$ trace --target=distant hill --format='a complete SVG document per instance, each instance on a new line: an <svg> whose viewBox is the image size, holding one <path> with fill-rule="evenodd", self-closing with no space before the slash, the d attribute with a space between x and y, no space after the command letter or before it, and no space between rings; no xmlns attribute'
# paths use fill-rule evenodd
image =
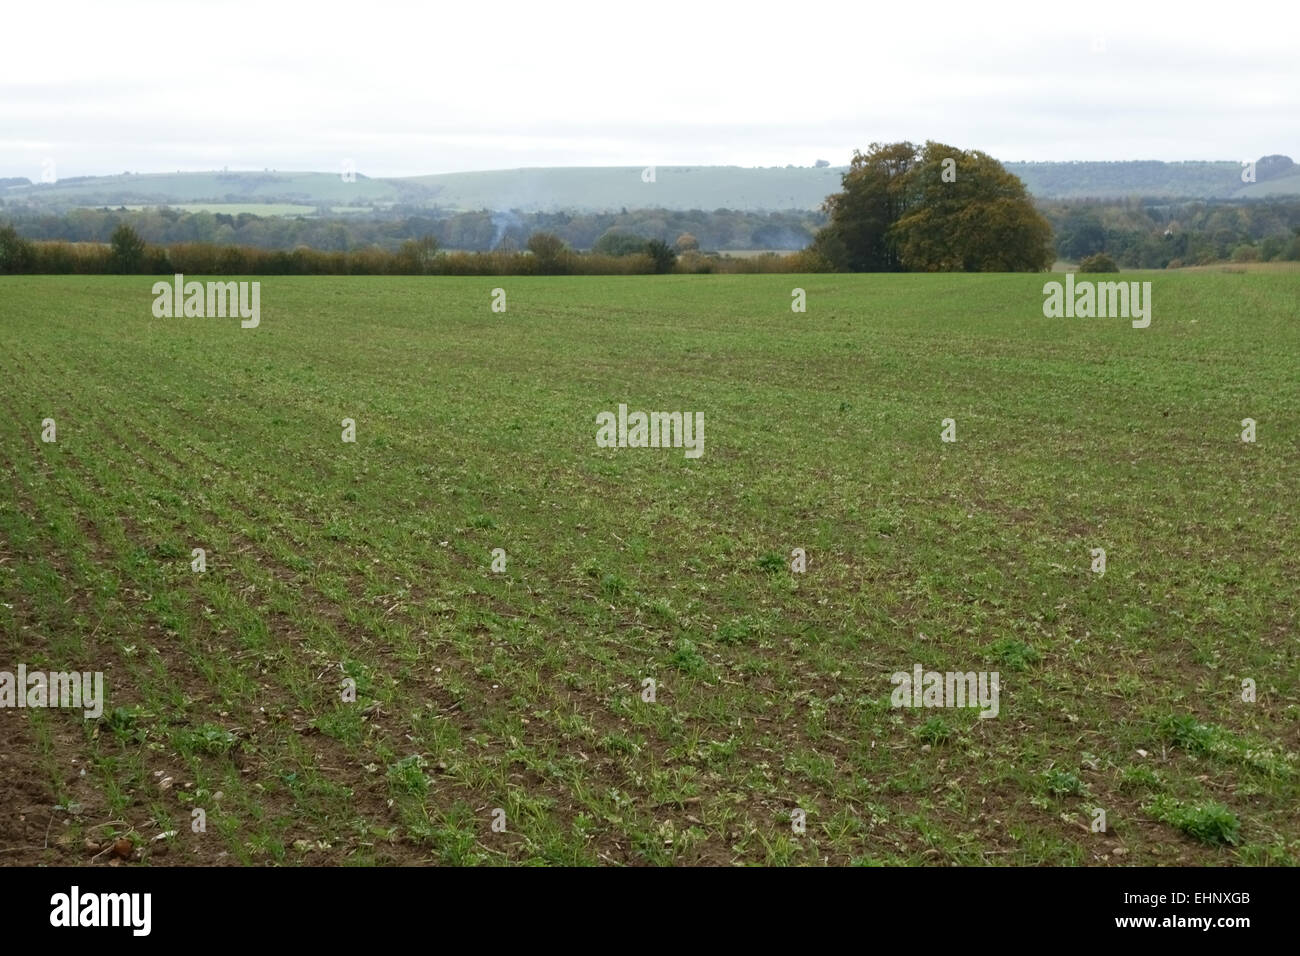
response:
<svg viewBox="0 0 1300 956"><path fill-rule="evenodd" d="M1287 156L1273 155L1255 161L1255 183L1245 183L1242 178L1245 169L1240 162L1190 162L1168 163L1153 161L1089 162L1019 162L1003 163L1008 170L1021 178L1032 195L1043 199L1122 198L1126 197L1194 199L1237 199L1300 194L1300 168Z"/></svg>
<svg viewBox="0 0 1300 956"><path fill-rule="evenodd" d="M379 180L357 174L355 182L344 182L339 174L308 172L177 173L88 177L48 184L21 184L0 190L0 201L26 201L49 206L192 205L302 204L327 207L401 204L451 210L606 211L630 208L778 210L818 208L827 195L839 188L842 170L829 167L752 168L707 166L699 167L659 167L651 173L640 167L556 167L457 173Z"/></svg>
<svg viewBox="0 0 1300 956"><path fill-rule="evenodd" d="M62 179L52 184L40 183L0 188L0 200L24 199L51 205L141 205L205 203L251 203L342 204L352 201L372 203L396 201L404 194L397 181L369 179L358 175L355 182L345 184L339 174L312 172L186 172L151 174L123 174L111 176Z"/></svg>
<svg viewBox="0 0 1300 956"><path fill-rule="evenodd" d="M817 209L829 194L838 190L844 167L790 167L750 168L731 166L668 166L643 169L639 167L592 167L538 168L434 175L405 180L428 189L432 200L440 205L463 209L493 208L497 209L603 211L631 208L772 210Z"/></svg>
<svg viewBox="0 0 1300 956"><path fill-rule="evenodd" d="M350 183L334 172L207 172L84 177L47 184L16 178L0 181L0 203L59 209L82 206L206 205L252 211L265 205L268 214L302 211L303 206L334 212L380 210L396 205L429 209L599 212L641 208L767 211L817 209L826 196L838 189L845 167L803 167L665 166L646 171L639 167L555 167L455 173L402 178L370 178L360 174ZM1237 199L1300 194L1300 168L1289 157L1277 155L1257 160L1254 183L1243 183L1240 162L1009 162L1004 165L1025 182L1030 193L1040 199L1123 198Z"/></svg>

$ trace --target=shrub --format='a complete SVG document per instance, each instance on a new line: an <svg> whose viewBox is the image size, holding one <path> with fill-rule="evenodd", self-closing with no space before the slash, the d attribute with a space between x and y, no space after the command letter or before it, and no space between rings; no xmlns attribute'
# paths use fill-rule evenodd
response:
<svg viewBox="0 0 1300 956"><path fill-rule="evenodd" d="M1083 259L1079 265L1079 273L1119 273L1119 268L1114 259L1105 253L1097 253Z"/></svg>
<svg viewBox="0 0 1300 956"><path fill-rule="evenodd" d="M11 226L0 227L0 274L15 274L29 271L35 265L35 253L32 243L18 236L16 230Z"/></svg>
<svg viewBox="0 0 1300 956"><path fill-rule="evenodd" d="M394 252L375 246L347 251L324 251L303 247L290 251L200 242L176 243L164 246L140 245L137 259L135 242L125 241L116 248L94 242L28 241L0 231L0 273L19 270L39 274L101 274L128 271L136 274L237 275L401 275L520 276L550 274L594 275L640 275L676 271L686 273L775 274L830 271L830 265L813 251L729 258L713 253L688 252L679 258L667 244L656 241L657 258L648 251L651 244L637 239L637 251L629 254L579 253L563 245L557 253L549 240L541 241L529 253L510 251L437 253L436 240L411 240Z"/></svg>
<svg viewBox="0 0 1300 956"><path fill-rule="evenodd" d="M566 244L558 235L550 232L536 232L529 237L527 247L536 259L537 271L543 275L559 275L568 272L569 254Z"/></svg>
<svg viewBox="0 0 1300 956"><path fill-rule="evenodd" d="M716 261L718 257L703 255L695 251L688 251L679 258L679 271L691 274L706 274L713 273L717 267Z"/></svg>
<svg viewBox="0 0 1300 956"><path fill-rule="evenodd" d="M826 273L835 271L834 263L824 257L817 248L812 246L786 257L790 271L797 273Z"/></svg>
<svg viewBox="0 0 1300 956"><path fill-rule="evenodd" d="M674 249L662 240L655 239L649 241L646 245L646 252L650 257L653 267L653 271L657 274L664 274L672 271L677 261L677 254Z"/></svg>
<svg viewBox="0 0 1300 956"><path fill-rule="evenodd" d="M150 274L157 275L168 275L174 273L168 252L164 247L150 247L146 259L145 271Z"/></svg>
<svg viewBox="0 0 1300 956"><path fill-rule="evenodd" d="M1284 240L1280 237L1276 236L1271 236L1263 239L1259 246L1259 257L1261 261L1273 261L1281 258L1283 254L1285 246Z"/></svg>
<svg viewBox="0 0 1300 956"><path fill-rule="evenodd" d="M427 235L419 239L406 240L401 245L396 255L395 269L402 274L419 275L430 274L438 249L438 243L435 237Z"/></svg>
<svg viewBox="0 0 1300 956"><path fill-rule="evenodd" d="M133 274L142 271L145 261L146 246L144 241L129 225L121 224L115 229L110 240L109 266L112 272L120 274Z"/></svg>

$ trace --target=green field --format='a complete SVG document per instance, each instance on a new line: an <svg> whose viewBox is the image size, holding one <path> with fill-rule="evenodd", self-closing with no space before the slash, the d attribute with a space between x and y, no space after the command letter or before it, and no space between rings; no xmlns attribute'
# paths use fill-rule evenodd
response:
<svg viewBox="0 0 1300 956"><path fill-rule="evenodd" d="M100 721L58 709L0 710L0 845L12 863L85 863L121 835L150 863L1019 864L1295 864L1300 858L1300 538L1296 497L1300 442L1300 284L1294 272L1127 274L1153 283L1154 321L1142 331L1122 319L1044 319L1041 276L674 276L621 278L262 278L260 328L241 330L238 319L154 319L149 276L0 279L0 669L103 670L109 699ZM596 448L595 415L617 407L704 412L705 450ZM999 671L1000 712L891 707L891 672ZM791 313L792 287L807 290L808 313ZM489 311L494 287L506 289L508 312ZM1107 550L1105 575L1091 571L1091 549ZM207 550L207 572L191 571L192 548ZM341 419L356 420L356 443L341 442ZM791 572L792 549L806 549L806 573ZM1258 421L1258 441L1240 440L1245 417ZM41 441L43 419L57 420L57 442ZM945 418L956 420L956 443L939 440ZM493 548L507 552L505 573L491 570Z"/></svg>

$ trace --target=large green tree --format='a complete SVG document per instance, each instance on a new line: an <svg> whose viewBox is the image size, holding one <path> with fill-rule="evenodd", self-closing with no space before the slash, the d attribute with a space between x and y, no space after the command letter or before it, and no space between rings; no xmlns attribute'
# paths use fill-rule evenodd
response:
<svg viewBox="0 0 1300 956"><path fill-rule="evenodd" d="M866 154L856 150L847 172L842 175L842 192L829 196L822 206L831 221L816 237L814 247L837 267L853 271L899 271L901 265L890 229L906 210L906 178L917 159L918 150L914 144L905 142L893 144L873 143Z"/></svg>
<svg viewBox="0 0 1300 956"><path fill-rule="evenodd" d="M1052 264L1051 227L1035 209L1021 181L988 154L976 150L965 151L934 141L922 147L907 143L873 144L866 153L857 152L842 180L843 191L828 198L824 206L831 222L818 236L814 247L833 266L851 271L1041 271Z"/></svg>

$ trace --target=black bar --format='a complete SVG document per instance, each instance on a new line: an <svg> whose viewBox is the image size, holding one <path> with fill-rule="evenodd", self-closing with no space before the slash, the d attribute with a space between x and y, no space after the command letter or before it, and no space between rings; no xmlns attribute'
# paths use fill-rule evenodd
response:
<svg viewBox="0 0 1300 956"><path fill-rule="evenodd" d="M1097 938L1131 939L1140 945L1197 938L1222 946L1294 930L1294 871L1279 869L1040 868L826 869L610 869L242 868L99 867L95 868L0 868L0 898L7 932L68 937L192 943L217 934L229 944L310 943L377 945L392 931L395 946L407 928L421 938L453 940L458 927L498 941L503 933L562 934L567 938L664 941L663 934L692 925L740 936L842 930L870 940L900 934L947 945L982 940L992 946L1035 932L1045 945ZM70 897L75 885L83 908L88 895L149 893L149 935L137 937L132 927L51 926L57 893ZM1154 925L1119 925L1130 919L1154 919ZM591 935L602 926L619 935ZM1242 919L1247 923L1228 926L1217 921Z"/></svg>

